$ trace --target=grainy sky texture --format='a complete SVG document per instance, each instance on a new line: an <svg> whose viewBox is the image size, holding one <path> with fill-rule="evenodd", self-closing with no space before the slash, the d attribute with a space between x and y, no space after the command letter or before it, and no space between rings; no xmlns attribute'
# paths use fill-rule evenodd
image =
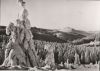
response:
<svg viewBox="0 0 100 71"><path fill-rule="evenodd" d="M100 31L100 1L93 1L87 0L83 1L79 0L73 0L75 1L71 0L25 0L26 2L26 7L28 10L29 14L29 18L32 26L35 26L40 28L55 29L59 29L67 27L71 27L77 29L87 31ZM20 8L17 3L17 0L1 0L1 20L0 25L8 25L10 21L14 21L17 17L19 12L20 12Z"/></svg>

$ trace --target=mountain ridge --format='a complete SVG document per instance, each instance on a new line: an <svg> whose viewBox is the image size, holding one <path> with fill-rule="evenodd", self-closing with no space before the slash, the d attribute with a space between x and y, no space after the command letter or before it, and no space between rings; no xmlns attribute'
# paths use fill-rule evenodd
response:
<svg viewBox="0 0 100 71"><path fill-rule="evenodd" d="M70 30L68 31L64 30L65 28L62 30L60 29L48 29L33 27L31 27L32 34L34 35L34 39L43 40L47 41L60 42L64 42L71 41L84 38L92 34L94 33L85 32L85 31L78 30L68 27L67 30ZM0 32L1 36L2 34L6 35L5 30L6 32L6 26L0 26Z"/></svg>

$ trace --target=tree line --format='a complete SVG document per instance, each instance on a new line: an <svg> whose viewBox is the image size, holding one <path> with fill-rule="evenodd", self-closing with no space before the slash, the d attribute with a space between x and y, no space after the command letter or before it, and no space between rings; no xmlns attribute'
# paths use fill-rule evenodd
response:
<svg viewBox="0 0 100 71"><path fill-rule="evenodd" d="M100 45L96 46L95 45L91 46L83 45L77 45L70 43L64 43L52 42L48 41L34 40L34 46L37 52L37 56L38 55L40 59L45 60L46 56L46 52L47 53L45 49L44 48L45 44L50 44L52 48L53 50L54 48L54 54L55 62L58 64L62 62L63 62L63 63L67 61L67 59L69 59L69 63L74 63L75 57L74 56L76 51L78 53L81 65L82 64L86 64L93 63L94 64L100 60ZM0 37L4 37L2 38L0 38L0 39L4 39L1 41L0 42L0 62L1 60L0 64L2 64L4 57L4 52L6 45L9 40L9 35L8 37L4 36L0 36Z"/></svg>

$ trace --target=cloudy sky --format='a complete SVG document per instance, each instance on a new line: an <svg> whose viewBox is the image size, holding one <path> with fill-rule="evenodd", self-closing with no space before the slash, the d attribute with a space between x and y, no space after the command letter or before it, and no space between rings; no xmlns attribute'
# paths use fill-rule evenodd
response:
<svg viewBox="0 0 100 71"><path fill-rule="evenodd" d="M83 1L79 0L73 0L75 1L71 0L25 0L26 2L26 8L28 9L29 13L29 18L32 26L35 26L40 28L55 29L59 29L67 27L71 27L77 29L87 31L96 31L100 30L100 1L92 1L88 0L87 2L87 0ZM17 0L1 0L1 5L0 3L1 7L1 18L0 25L8 25L10 21L14 21L17 17L19 12L20 12L20 8L17 3Z"/></svg>

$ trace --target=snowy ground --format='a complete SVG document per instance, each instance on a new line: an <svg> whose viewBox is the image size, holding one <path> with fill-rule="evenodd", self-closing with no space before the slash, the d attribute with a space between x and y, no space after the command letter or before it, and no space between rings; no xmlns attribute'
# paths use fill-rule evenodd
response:
<svg viewBox="0 0 100 71"><path fill-rule="evenodd" d="M81 65L76 68L78 69L61 69L57 70L59 69L54 70L50 70L41 68L33 67L35 68L28 68L28 70L21 70L23 69L17 70L19 69L15 70L17 69L15 68L12 70L13 69L9 70L5 70L7 71L100 71L99 69L99 65L85 65L85 67L82 65ZM4 70L0 70L0 71L4 71Z"/></svg>
<svg viewBox="0 0 100 71"><path fill-rule="evenodd" d="M57 71L100 71L99 68L99 66L94 66L96 65L90 67L90 66L85 67L81 66L79 68L71 70L62 69L60 70L54 70Z"/></svg>
<svg viewBox="0 0 100 71"><path fill-rule="evenodd" d="M66 69L62 69L58 70L59 69L53 70L38 70L37 69L31 70L28 71L100 71L99 69L99 65L88 65L85 67L82 65L80 66L76 69L69 69L71 70Z"/></svg>
<svg viewBox="0 0 100 71"><path fill-rule="evenodd" d="M96 65L90 67L90 66L85 67L81 66L79 68L71 70L61 69L63 70L54 70L57 71L100 71L99 68L99 66L94 66Z"/></svg>

